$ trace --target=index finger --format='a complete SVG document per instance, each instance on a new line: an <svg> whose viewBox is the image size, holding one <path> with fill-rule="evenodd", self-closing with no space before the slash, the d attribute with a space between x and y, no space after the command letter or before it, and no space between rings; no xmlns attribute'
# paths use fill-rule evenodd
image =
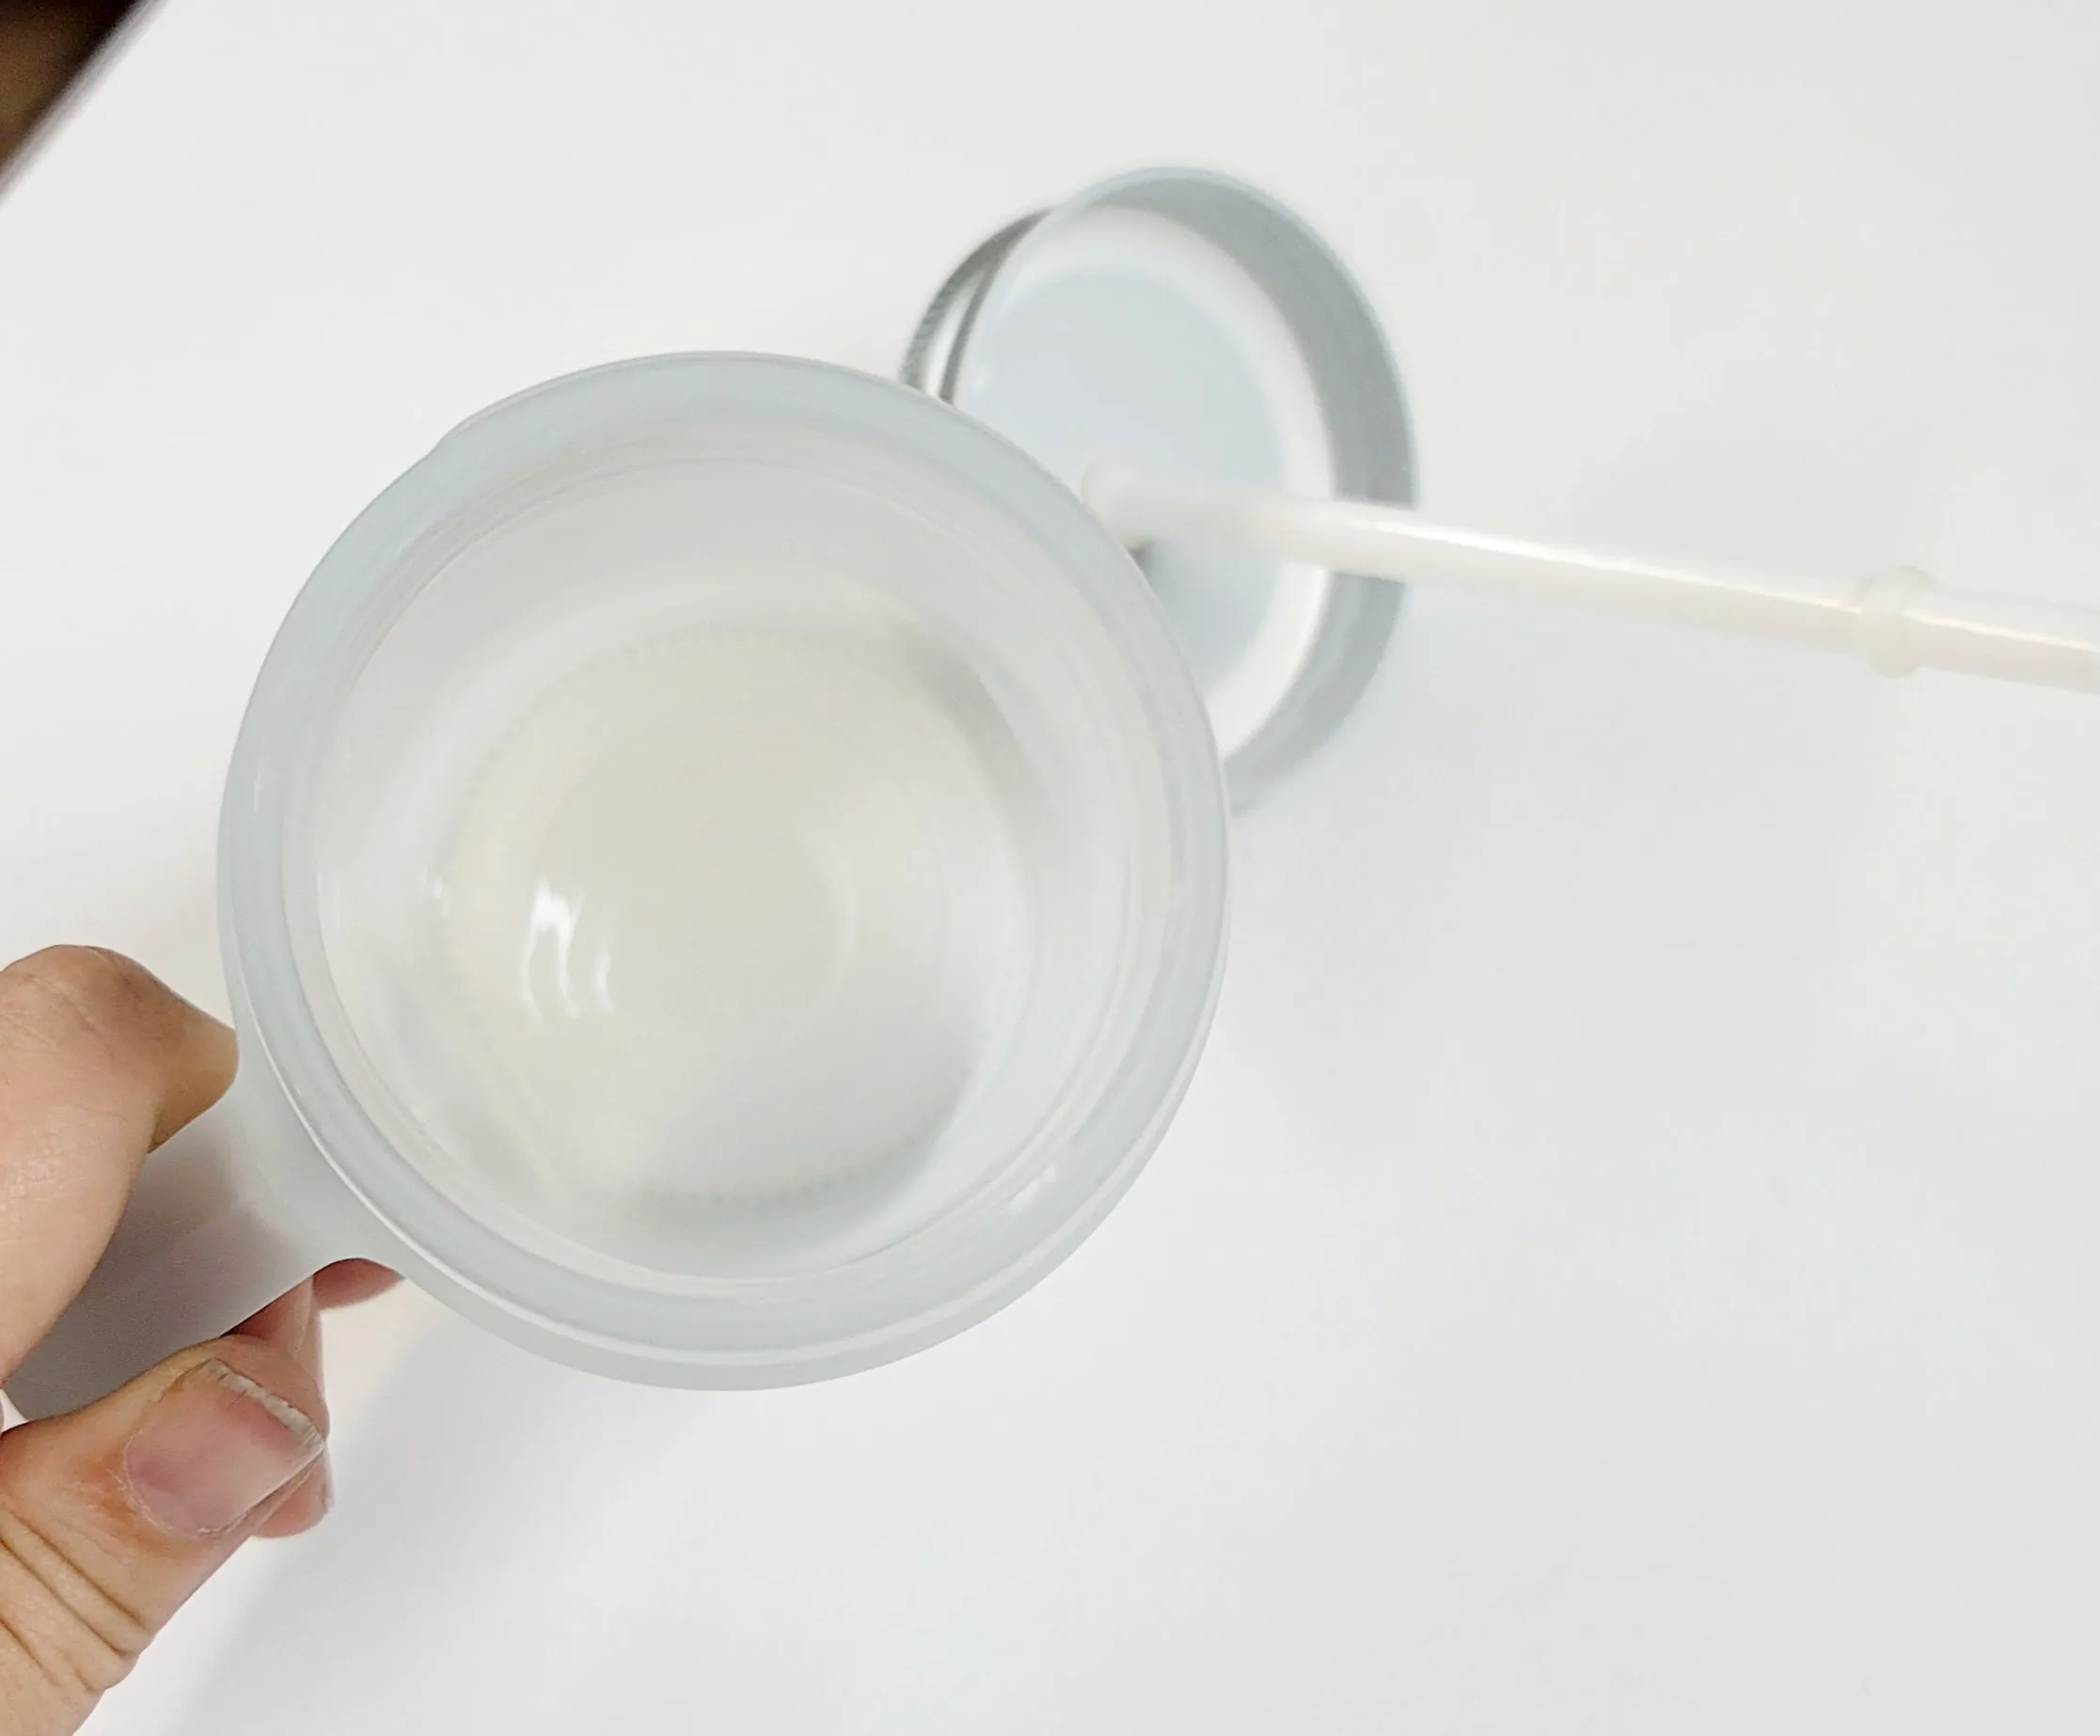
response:
<svg viewBox="0 0 2100 1736"><path fill-rule="evenodd" d="M58 946L0 970L0 1379L39 1340L84 1284L111 1236L146 1153L215 1101L232 1079L235 1057L232 1033L179 997L134 961L98 949Z"/></svg>

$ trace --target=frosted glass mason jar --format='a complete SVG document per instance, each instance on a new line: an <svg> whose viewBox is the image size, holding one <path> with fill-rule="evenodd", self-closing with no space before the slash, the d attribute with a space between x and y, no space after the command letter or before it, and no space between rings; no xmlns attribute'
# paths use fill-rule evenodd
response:
<svg viewBox="0 0 2100 1736"><path fill-rule="evenodd" d="M1098 1223L1159 1142L1193 1069L1219 987L1226 899L1226 801L1204 707L1162 613L1130 558L1065 486L1006 441L924 395L802 360L695 355L621 363L541 386L465 423L384 493L323 559L268 653L236 746L220 829L221 935L243 1059L228 1098L149 1160L135 1198L87 1289L9 1385L32 1415L86 1402L182 1345L218 1334L328 1260L379 1259L505 1337L577 1366L670 1385L753 1386L827 1378L911 1352L984 1318L1044 1275Z"/></svg>

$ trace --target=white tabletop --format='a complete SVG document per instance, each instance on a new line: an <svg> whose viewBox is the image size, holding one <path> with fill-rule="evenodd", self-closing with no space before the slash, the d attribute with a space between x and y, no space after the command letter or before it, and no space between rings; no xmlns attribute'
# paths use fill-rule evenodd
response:
<svg viewBox="0 0 2100 1736"><path fill-rule="evenodd" d="M192 1607L94 1726L116 1732L1385 1730L2059 1730L2100 1721L2090 1632L2100 1583L2100 704L1935 677L1884 685L1839 660L1421 594L1363 712L1239 829L1235 954L1221 1025L1182 1119L1131 1197L1070 1265L997 1320L909 1363L824 1388L718 1399L617 1387L531 1362L408 1298L342 1322L338 1513L309 1540L255 1549ZM671 0L166 0L0 201L0 954L70 937L122 945L212 1001L210 849L217 783L249 680L279 614L333 533L455 419L518 387L585 363L666 348L777 348L887 371L947 267L1014 213L1134 163L1195 160L1266 183L1324 226L1386 316L1412 389L1429 503L1444 517L1871 573L1908 560L1969 588L2100 601L2099 11L2035 0L1780 6L1285 0L678 4Z"/></svg>

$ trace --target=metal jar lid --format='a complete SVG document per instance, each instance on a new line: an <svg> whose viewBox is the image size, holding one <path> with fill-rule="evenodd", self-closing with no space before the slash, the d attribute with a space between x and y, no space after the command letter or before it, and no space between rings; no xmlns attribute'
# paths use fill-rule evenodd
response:
<svg viewBox="0 0 2100 1736"><path fill-rule="evenodd" d="M999 232L968 258L937 294L908 352L902 377L1005 434L1077 490L1093 466L1111 459L1176 479L1412 503L1413 447L1398 373L1368 301L1330 249L1292 213L1251 186L1202 171L1154 168L1112 180ZM1402 593L1391 583L1253 558L1163 546L1139 551L1139 560L1176 630L1207 700L1235 802L1245 803L1319 745L1364 692L1392 632Z"/></svg>

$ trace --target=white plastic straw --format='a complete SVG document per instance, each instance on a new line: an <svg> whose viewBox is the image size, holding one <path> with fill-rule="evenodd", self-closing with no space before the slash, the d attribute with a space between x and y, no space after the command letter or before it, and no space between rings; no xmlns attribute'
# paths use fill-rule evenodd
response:
<svg viewBox="0 0 2100 1736"><path fill-rule="evenodd" d="M1115 466L1102 466L1085 479L1087 503L1131 546L1164 541L1259 554L1378 578L1449 585L1856 654L1885 675L1931 668L2100 693L2100 609L1944 592L1919 572L1902 570L1868 579L1838 579L1608 549L1554 545L1444 525L1390 505L1164 481Z"/></svg>

